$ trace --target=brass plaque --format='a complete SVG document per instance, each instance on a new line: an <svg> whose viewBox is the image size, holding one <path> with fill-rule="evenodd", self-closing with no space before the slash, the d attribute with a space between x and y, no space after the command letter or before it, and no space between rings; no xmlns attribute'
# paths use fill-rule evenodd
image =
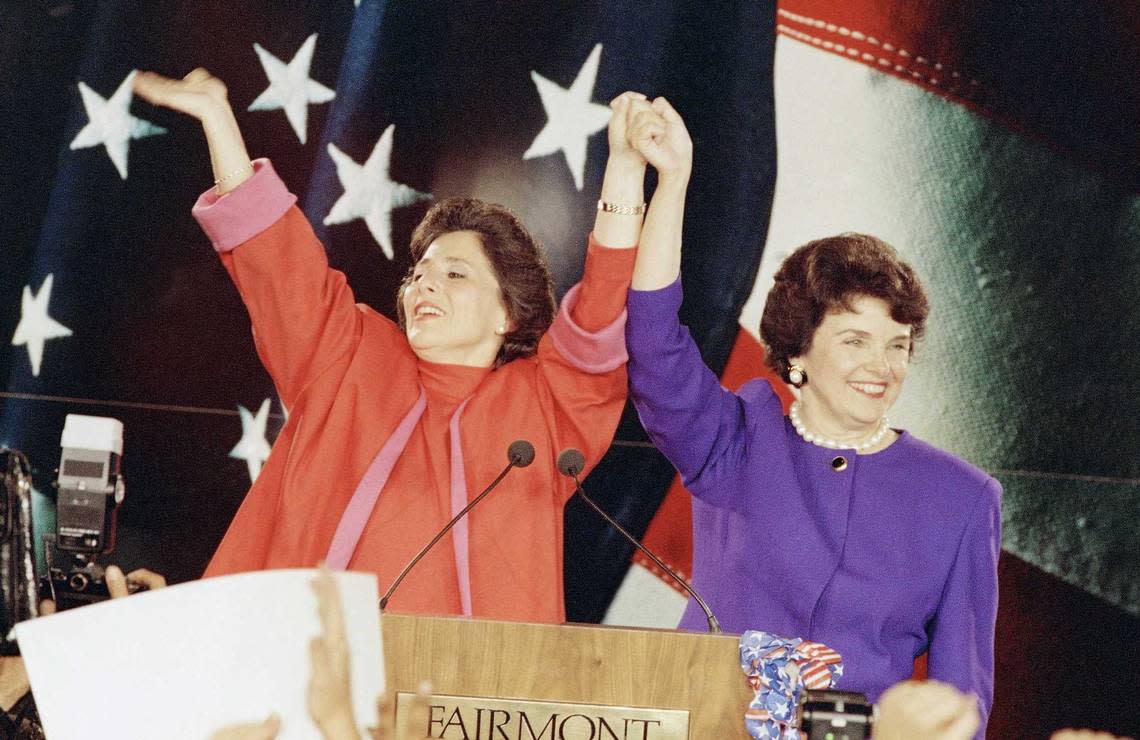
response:
<svg viewBox="0 0 1140 740"><path fill-rule="evenodd" d="M444 695L432 694L426 727L408 727L409 712L416 695L408 692L397 692L397 737L460 740L689 740L689 710L638 708L591 704Z"/></svg>

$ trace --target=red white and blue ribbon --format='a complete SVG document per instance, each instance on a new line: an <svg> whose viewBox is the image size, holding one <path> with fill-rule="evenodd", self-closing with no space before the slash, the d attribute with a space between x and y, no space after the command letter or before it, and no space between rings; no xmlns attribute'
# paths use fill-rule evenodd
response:
<svg viewBox="0 0 1140 740"><path fill-rule="evenodd" d="M740 642L741 667L756 695L745 714L745 725L751 737L760 740L800 740L797 715L797 708L804 691L833 688L836 680L842 676L843 670L842 658L838 652L820 643L806 641L800 638L787 638L753 629L742 634Z"/></svg>

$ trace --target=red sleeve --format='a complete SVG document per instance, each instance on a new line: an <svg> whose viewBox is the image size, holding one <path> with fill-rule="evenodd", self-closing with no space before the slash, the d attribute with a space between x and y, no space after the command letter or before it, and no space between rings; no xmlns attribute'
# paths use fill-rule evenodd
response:
<svg viewBox="0 0 1140 740"><path fill-rule="evenodd" d="M595 332L618 320L624 311L635 262L636 248L616 249L602 245L590 234L580 294L570 313L570 317L576 325L589 332Z"/></svg>
<svg viewBox="0 0 1140 740"><path fill-rule="evenodd" d="M324 249L290 194L267 161L257 161L254 176L221 199L206 192L195 207L194 214L211 239L249 312L258 354L274 382L282 403L290 409L308 383L357 346L362 330L362 314L342 272L330 269Z"/></svg>
<svg viewBox="0 0 1140 740"><path fill-rule="evenodd" d="M289 409L308 383L357 345L362 331L362 314L356 307L352 293L343 274L328 267L325 254L303 214L293 206L282 218L263 232L231 251L221 254L223 264L231 276L249 312L255 345L263 364L273 380L284 405Z"/></svg>
<svg viewBox="0 0 1140 740"><path fill-rule="evenodd" d="M610 249L596 243L591 236L583 280L566 294L552 327L539 344L538 356L544 393L547 397L548 423L553 430L554 455L569 446L584 452L588 470L594 466L609 447L627 397L625 334L625 302L631 279L636 249Z"/></svg>

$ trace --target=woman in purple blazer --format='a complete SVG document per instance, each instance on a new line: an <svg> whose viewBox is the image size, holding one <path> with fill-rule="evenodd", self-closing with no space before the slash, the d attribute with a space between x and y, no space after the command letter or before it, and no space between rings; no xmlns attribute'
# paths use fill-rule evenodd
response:
<svg viewBox="0 0 1140 740"><path fill-rule="evenodd" d="M722 388L677 317L682 295L679 273L684 199L691 167L692 144L680 118L664 100L654 101L658 132L641 152L658 171L658 188L644 225L628 306L627 338L632 398L651 439L676 467L694 498L694 582L728 631L756 629L823 642L842 653L846 670L837 688L865 692L873 701L889 686L912 675L914 657L929 650L928 674L978 696L982 736L992 701L994 628L997 603L997 561L1000 548L1000 484L985 473L889 424L886 414L901 391L915 343L923 332L929 306L916 274L889 245L869 235L847 234L810 242L789 255L777 274L760 323L768 364L796 388L798 398L787 418L767 381L752 380L734 394ZM701 629L705 618L691 602L680 626Z"/></svg>

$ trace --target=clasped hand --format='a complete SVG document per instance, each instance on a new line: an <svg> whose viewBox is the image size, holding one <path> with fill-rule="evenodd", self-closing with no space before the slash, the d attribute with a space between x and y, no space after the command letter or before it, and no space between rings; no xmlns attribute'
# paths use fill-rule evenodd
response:
<svg viewBox="0 0 1140 740"><path fill-rule="evenodd" d="M645 95L634 92L624 92L609 103L613 112L608 129L611 162L626 162L633 166L652 165L661 179L687 180L691 172L693 147L689 134L680 115L663 96L650 101Z"/></svg>

